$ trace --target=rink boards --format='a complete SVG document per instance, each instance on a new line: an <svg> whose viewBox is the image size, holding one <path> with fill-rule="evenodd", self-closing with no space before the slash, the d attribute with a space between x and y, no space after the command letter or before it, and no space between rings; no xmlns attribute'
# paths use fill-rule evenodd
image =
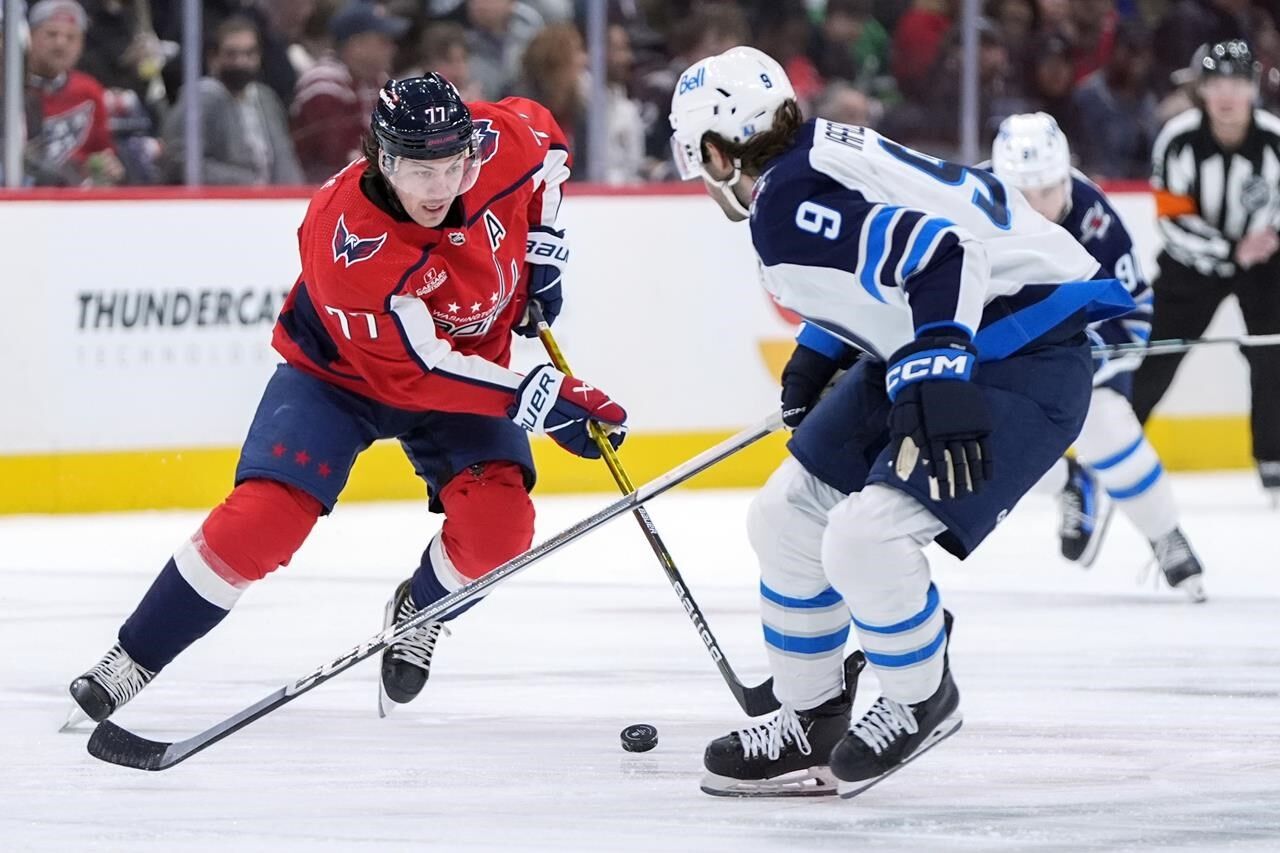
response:
<svg viewBox="0 0 1280 853"><path fill-rule="evenodd" d="M274 316L297 274L296 228L306 208L306 194L284 191L265 197L176 192L118 193L70 202L48 194L0 204L0 227L10 238L4 265L6 312L0 342L6 415L0 421L0 513L209 506L228 492L239 444L265 381L278 360L268 344ZM727 223L694 187L615 192L571 191L561 214L574 253L566 279L566 307L555 329L573 368L627 406L633 429L622 455L636 481L654 476L768 412L777 399L776 375L788 353L794 327L760 289L746 228ZM1234 349L1192 353L1150 431L1171 469L1238 468L1249 464L1247 368ZM417 498L423 491L396 443L382 443L362 457L343 499ZM612 489L603 466L572 458L542 440L535 442L540 492ZM780 438L703 475L697 482L708 487L759 485L783 453ZM1113 196L1150 272L1159 246L1150 196L1134 187ZM516 368L546 361L539 343L519 340ZM1242 331L1233 304L1215 320L1211 335Z"/></svg>

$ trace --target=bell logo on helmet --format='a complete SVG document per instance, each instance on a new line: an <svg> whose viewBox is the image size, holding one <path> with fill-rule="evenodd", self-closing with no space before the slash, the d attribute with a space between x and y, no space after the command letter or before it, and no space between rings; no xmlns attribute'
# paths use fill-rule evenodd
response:
<svg viewBox="0 0 1280 853"><path fill-rule="evenodd" d="M704 66L692 73L687 72L682 77L679 83L677 91L678 95L692 91L701 87L705 81L706 67Z"/></svg>

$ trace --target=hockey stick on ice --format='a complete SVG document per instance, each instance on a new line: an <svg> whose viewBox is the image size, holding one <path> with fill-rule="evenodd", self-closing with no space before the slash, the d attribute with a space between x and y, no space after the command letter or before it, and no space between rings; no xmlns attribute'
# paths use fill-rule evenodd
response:
<svg viewBox="0 0 1280 853"><path fill-rule="evenodd" d="M714 635L645 508L638 505L632 512L678 598L737 702L748 716L761 716L779 709L779 703L773 693L772 677L757 686L747 686L739 678L721 650ZM613 447L598 424L591 423L591 433L614 480L625 495L636 490ZM556 369L567 375L572 372L537 303L530 301L529 313L537 328L538 334Z"/></svg>
<svg viewBox="0 0 1280 853"><path fill-rule="evenodd" d="M1197 338L1193 339L1168 339L1139 343L1113 344L1094 346L1093 351L1098 354L1113 355L1137 355L1186 353L1199 346L1214 345L1233 345L1241 347L1272 346L1280 345L1280 334L1269 334L1265 335L1251 335Z"/></svg>
<svg viewBox="0 0 1280 853"><path fill-rule="evenodd" d="M88 742L88 753L106 762L144 770L165 770L232 734L410 634L424 623L436 618L604 524L662 494L782 427L780 413L774 413L762 422L732 436L577 523L418 612L408 620L388 628L206 730L179 742L162 742L145 739L107 720L97 725Z"/></svg>

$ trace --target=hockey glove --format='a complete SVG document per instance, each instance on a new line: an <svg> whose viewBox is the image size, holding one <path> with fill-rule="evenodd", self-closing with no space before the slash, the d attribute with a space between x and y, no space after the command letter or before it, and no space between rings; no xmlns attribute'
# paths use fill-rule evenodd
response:
<svg viewBox="0 0 1280 853"><path fill-rule="evenodd" d="M529 233L526 251L526 283L530 302L537 302L548 325L552 325L561 310L563 301L561 282L563 268L568 259L568 250L564 243L563 234L547 230L536 230ZM519 335L530 338L538 337L537 325L527 311L522 322L513 329Z"/></svg>
<svg viewBox="0 0 1280 853"><path fill-rule="evenodd" d="M798 344L782 372L781 404L783 421L786 427L794 431L817 403L826 387L840 366L836 361L802 344Z"/></svg>
<svg viewBox="0 0 1280 853"><path fill-rule="evenodd" d="M617 450L625 438L626 411L605 394L577 378L569 377L548 365L541 365L531 371L516 390L516 402L508 411L509 416L520 426L532 433L550 435L562 448L584 458L599 458L601 453L591 435L590 422L598 422L606 432L610 444Z"/></svg>
<svg viewBox="0 0 1280 853"><path fill-rule="evenodd" d="M993 467L987 439L993 427L982 388L969 381L977 362L977 348L961 337L930 337L905 345L891 357L886 375L886 389L892 403L888 422L896 474L903 480L908 479L921 458L928 472L931 496L936 500L960 497L979 492L983 481L992 479Z"/></svg>

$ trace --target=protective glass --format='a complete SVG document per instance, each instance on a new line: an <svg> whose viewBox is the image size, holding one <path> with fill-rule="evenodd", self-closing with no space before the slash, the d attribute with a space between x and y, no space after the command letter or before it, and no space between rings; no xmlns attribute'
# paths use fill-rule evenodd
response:
<svg viewBox="0 0 1280 853"><path fill-rule="evenodd" d="M443 199L461 195L473 187L478 179L481 161L475 151L440 160L425 160L405 158L382 153L379 163L383 175L397 192L415 198Z"/></svg>
<svg viewBox="0 0 1280 853"><path fill-rule="evenodd" d="M696 147L686 144L673 135L670 141L677 172L681 180L689 180L700 177L704 174L700 154Z"/></svg>

